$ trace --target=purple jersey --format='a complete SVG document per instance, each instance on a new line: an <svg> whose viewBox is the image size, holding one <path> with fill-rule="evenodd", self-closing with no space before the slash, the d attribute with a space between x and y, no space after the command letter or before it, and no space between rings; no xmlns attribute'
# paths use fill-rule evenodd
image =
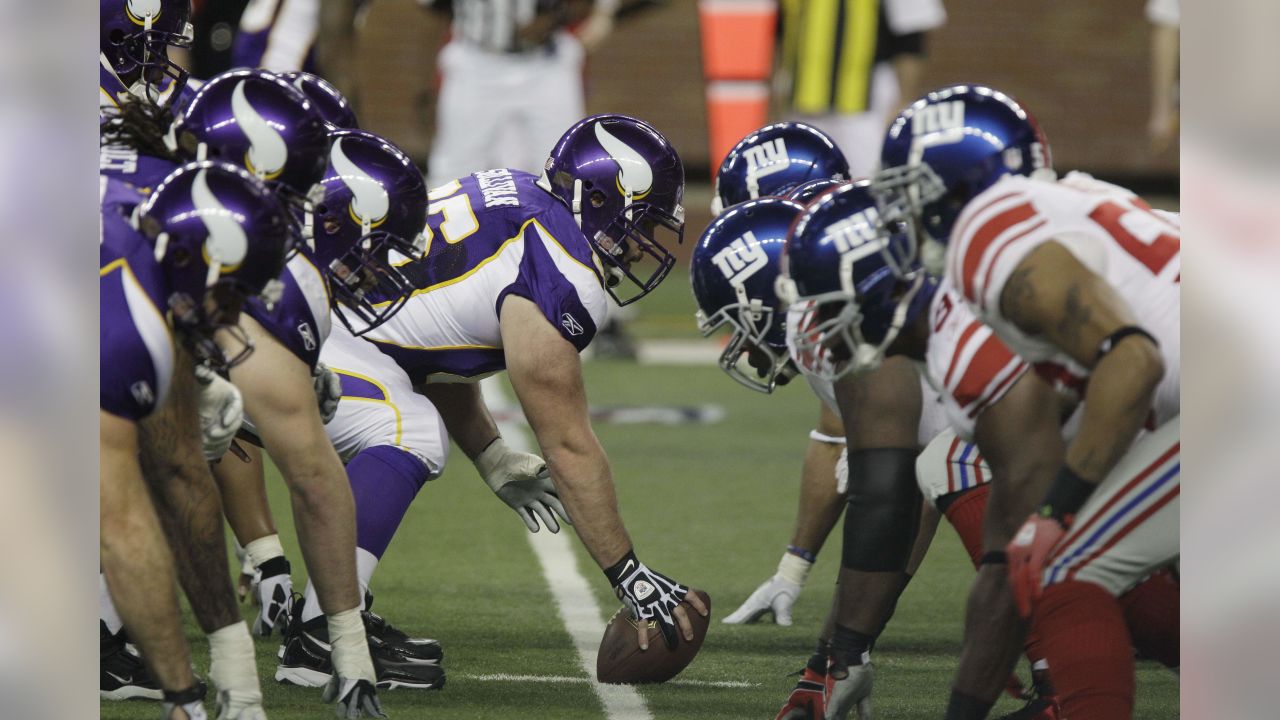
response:
<svg viewBox="0 0 1280 720"><path fill-rule="evenodd" d="M320 348L330 331L330 299L327 280L315 263L309 250L304 246L287 264L280 278L284 286L281 297L270 310L257 296L246 302L245 311L291 352L314 370L319 358Z"/></svg>
<svg viewBox="0 0 1280 720"><path fill-rule="evenodd" d="M104 176L101 181L100 302L100 408L112 414L135 422L144 418L162 404L169 389L174 363L174 349L171 332L163 310L166 305L165 282L151 244L130 224L129 217L143 197L124 183Z"/></svg>
<svg viewBox="0 0 1280 720"><path fill-rule="evenodd" d="M119 145L100 145L100 174L125 182L142 194L147 195L166 177L181 166L169 160L142 154L130 147Z"/></svg>
<svg viewBox="0 0 1280 720"><path fill-rule="evenodd" d="M568 208L537 184L536 176L516 170L497 169L475 173L430 191L426 256L401 266L417 288L400 312L365 336L404 368L414 383L476 380L505 368L498 317L504 300L513 294L531 300L560 334L580 351L587 346L606 317L608 300L595 256Z"/></svg>

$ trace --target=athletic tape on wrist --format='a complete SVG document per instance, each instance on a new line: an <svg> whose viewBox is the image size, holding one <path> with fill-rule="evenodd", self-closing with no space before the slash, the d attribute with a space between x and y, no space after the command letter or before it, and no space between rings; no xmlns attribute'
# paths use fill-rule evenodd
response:
<svg viewBox="0 0 1280 720"><path fill-rule="evenodd" d="M242 621L217 630L208 636L211 661L209 677L220 691L227 691L237 703L261 702L261 693L254 652L254 644L247 625Z"/></svg>
<svg viewBox="0 0 1280 720"><path fill-rule="evenodd" d="M789 551L782 556L777 568L777 574L784 579L798 586L803 586L812 567L812 562L794 554Z"/></svg>
<svg viewBox="0 0 1280 720"><path fill-rule="evenodd" d="M278 534L272 534L257 539L250 542L245 546L245 550L253 566L257 567L274 558L284 556L283 548Z"/></svg>
<svg viewBox="0 0 1280 720"><path fill-rule="evenodd" d="M366 639L365 630L359 607L344 611L326 615L330 641L333 650L331 656L336 674L345 679L356 680L363 679L373 683L376 678Z"/></svg>

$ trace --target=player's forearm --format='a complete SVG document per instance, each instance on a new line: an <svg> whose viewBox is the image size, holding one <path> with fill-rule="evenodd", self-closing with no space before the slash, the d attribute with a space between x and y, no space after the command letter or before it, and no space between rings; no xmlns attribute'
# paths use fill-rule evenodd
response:
<svg viewBox="0 0 1280 720"><path fill-rule="evenodd" d="M485 403L478 384L454 383L420 385L419 392L429 399L439 412L451 439L462 449L469 459L474 460L500 433Z"/></svg>
<svg viewBox="0 0 1280 720"><path fill-rule="evenodd" d="M806 550L815 555L820 551L827 537L839 519L844 507L844 498L837 493L835 470L843 445L811 440L805 458L802 473L799 505L791 545Z"/></svg>
<svg viewBox="0 0 1280 720"><path fill-rule="evenodd" d="M1132 444L1151 410L1155 391L1164 373L1163 363L1157 348L1145 338L1132 337L1120 343L1097 364L1091 375L1084 402L1081 429L1066 451L1066 465L1085 481L1096 484L1102 481Z"/></svg>
<svg viewBox="0 0 1280 720"><path fill-rule="evenodd" d="M631 548L631 542L621 519L613 480L606 456L592 433L586 438L573 442L556 443L543 446L546 461L560 498L574 523L574 527L591 556L602 569L612 566Z"/></svg>

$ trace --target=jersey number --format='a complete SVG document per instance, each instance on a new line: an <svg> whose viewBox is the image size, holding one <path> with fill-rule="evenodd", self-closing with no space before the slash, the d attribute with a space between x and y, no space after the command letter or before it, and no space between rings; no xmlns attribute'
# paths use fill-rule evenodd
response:
<svg viewBox="0 0 1280 720"><path fill-rule="evenodd" d="M472 209L468 195L464 193L457 194L461 187L456 179L448 184L432 189L428 194L429 209L428 215L442 214L442 219L437 225L439 232L449 244L457 243L478 231L479 223ZM434 233L429 221L424 231L428 253Z"/></svg>
<svg viewBox="0 0 1280 720"><path fill-rule="evenodd" d="M1170 232L1171 227L1153 213L1143 201L1135 200L1125 204L1112 201L1107 201L1098 206L1090 215L1091 219L1106 230L1125 251L1148 268L1154 275L1158 275L1168 262L1180 252L1180 238L1176 233Z"/></svg>

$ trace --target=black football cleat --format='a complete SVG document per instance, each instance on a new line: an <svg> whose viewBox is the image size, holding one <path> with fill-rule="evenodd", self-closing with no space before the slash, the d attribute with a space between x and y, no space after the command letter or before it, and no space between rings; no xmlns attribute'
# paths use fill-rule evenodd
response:
<svg viewBox="0 0 1280 720"><path fill-rule="evenodd" d="M327 625L322 615L307 622L301 622L301 600L294 605L290 621L286 628L275 679L282 683L310 687L323 687L328 683L333 673ZM368 635L368 644L375 671L377 689L437 689L443 687L445 680L444 670L438 664L411 659L396 647L373 635Z"/></svg>
<svg viewBox="0 0 1280 720"><path fill-rule="evenodd" d="M100 622L100 698L110 700L147 699L154 700L162 700L163 692L153 678L140 656L129 647L123 631L113 635L106 628L105 623Z"/></svg>
<svg viewBox="0 0 1280 720"><path fill-rule="evenodd" d="M366 591L365 598L365 610L361 613L367 635L371 638L376 638L393 647L410 660L435 664L439 664L443 658L443 651L439 642L433 639L412 637L389 623L386 619L372 611L373 596Z"/></svg>

